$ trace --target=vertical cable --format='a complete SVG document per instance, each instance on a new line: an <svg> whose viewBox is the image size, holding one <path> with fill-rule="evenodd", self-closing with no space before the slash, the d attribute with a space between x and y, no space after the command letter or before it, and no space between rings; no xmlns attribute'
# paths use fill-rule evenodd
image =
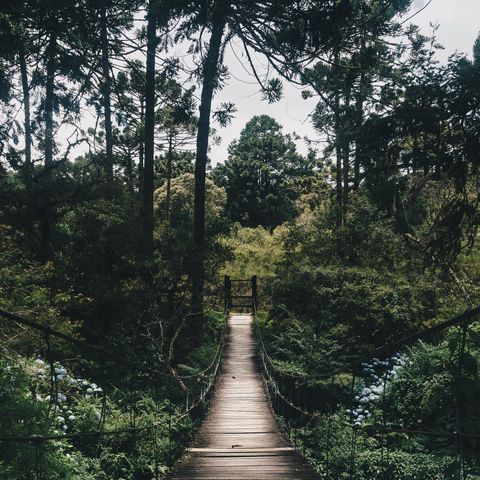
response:
<svg viewBox="0 0 480 480"><path fill-rule="evenodd" d="M155 405L154 424L153 432L154 452L154 476L155 480L159 480L159 473L158 450L158 435L159 413L158 388L156 381L155 380L154 387L154 401Z"/></svg>
<svg viewBox="0 0 480 480"><path fill-rule="evenodd" d="M50 372L50 392L49 413L54 404L56 408L58 397L58 385L56 373L55 369L51 344L50 335L47 331L45 334L45 340L47 348L47 360L49 364Z"/></svg>
<svg viewBox="0 0 480 480"><path fill-rule="evenodd" d="M35 468L36 480L42 480L43 474L42 470L41 457L41 453L42 439L40 436L36 436L36 437L34 441L35 449Z"/></svg>
<svg viewBox="0 0 480 480"><path fill-rule="evenodd" d="M350 480L354 480L355 464L356 444L357 430L353 420L353 410L354 404L355 386L356 376L355 373L352 375L351 390L351 420L352 434L351 439L350 462Z"/></svg>
<svg viewBox="0 0 480 480"><path fill-rule="evenodd" d="M330 443L331 437L333 409L331 405L330 405L327 424L326 442L325 463L325 473L327 480L329 476L330 462ZM331 387L333 387L335 379L335 373L331 380Z"/></svg>
<svg viewBox="0 0 480 480"><path fill-rule="evenodd" d="M457 476L458 480L464 480L466 474L464 466L464 457L463 432L462 400L461 390L466 342L468 330L468 324L465 320L461 326L459 341L459 349L456 380L456 400L455 429L455 441L457 449L457 462L458 466L457 471Z"/></svg>
<svg viewBox="0 0 480 480"><path fill-rule="evenodd" d="M133 480L135 480L136 476L137 468L137 441L136 418L137 414L136 407L136 393L134 389L131 393L132 423L131 422L132 434L132 448L133 468L133 472L132 476Z"/></svg>
<svg viewBox="0 0 480 480"><path fill-rule="evenodd" d="M383 380L383 387L381 404L382 414L382 418L383 430L381 434L381 454L380 465L381 471L384 476L385 472L385 468L386 469L384 460L385 452L386 441L387 437L385 432L387 420L386 419L386 388L388 379L388 375L390 367L390 360L389 358L386 368Z"/></svg>

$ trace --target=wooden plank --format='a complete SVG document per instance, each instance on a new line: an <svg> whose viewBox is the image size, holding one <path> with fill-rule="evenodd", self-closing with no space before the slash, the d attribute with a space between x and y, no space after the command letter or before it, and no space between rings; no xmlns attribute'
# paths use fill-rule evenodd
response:
<svg viewBox="0 0 480 480"><path fill-rule="evenodd" d="M220 377L210 409L197 435L193 447L188 449L169 477L172 480L202 479L217 480L248 479L263 480L284 479L313 480L318 478L313 471L293 448L287 444L270 409L266 395L262 377L257 368L251 315L235 314L229 318L229 332L226 344Z"/></svg>

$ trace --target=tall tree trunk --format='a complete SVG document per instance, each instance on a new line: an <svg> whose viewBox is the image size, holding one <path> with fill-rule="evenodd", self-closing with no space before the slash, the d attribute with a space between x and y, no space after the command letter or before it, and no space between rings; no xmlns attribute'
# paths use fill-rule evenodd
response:
<svg viewBox="0 0 480 480"><path fill-rule="evenodd" d="M204 298L205 267L204 263L205 255L205 202L206 188L205 184L210 124L211 107L218 69L218 65L224 28L225 28L225 19L221 16L214 17L208 52L203 68L203 80L197 136L196 149L195 178L194 213L194 230L193 234L195 249L195 258L192 276L192 304L193 312L198 315L195 324L195 330L200 331L202 327L203 306Z"/></svg>
<svg viewBox="0 0 480 480"><path fill-rule="evenodd" d="M349 198L350 180L350 143L348 138L345 138L344 143L342 150L343 164L343 199L342 203L344 220L347 211Z"/></svg>
<svg viewBox="0 0 480 480"><path fill-rule="evenodd" d="M157 41L156 32L157 19L155 9L155 0L150 0L149 4L147 30L147 48L146 71L145 112L145 153L143 173L143 218L144 250L146 257L153 257L153 201L154 179L154 139L155 117L155 105L156 101L155 90L155 58Z"/></svg>
<svg viewBox="0 0 480 480"><path fill-rule="evenodd" d="M343 217L345 222L348 205L350 182L350 150L351 142L350 142L352 133L351 129L350 114L349 110L351 93L351 85L349 84L345 93L345 113L342 127L344 132L343 136L342 145L343 167Z"/></svg>
<svg viewBox="0 0 480 480"><path fill-rule="evenodd" d="M336 187L337 213L337 226L343 226L343 194L342 171L342 160L341 135L340 131L341 125L340 113L336 111L335 114L335 124L336 136L335 140L336 170Z"/></svg>
<svg viewBox="0 0 480 480"><path fill-rule="evenodd" d="M27 193L26 210L26 228L28 237L31 241L33 237L34 223L34 204L32 184L33 165L32 164L32 145L31 116L30 105L31 101L30 94L30 88L28 76L28 68L26 60L26 56L24 42L24 38L19 38L19 51L18 49L21 78L21 82L24 108L24 125L25 147L25 159L23 169L23 176Z"/></svg>
<svg viewBox="0 0 480 480"><path fill-rule="evenodd" d="M46 53L47 58L46 75L46 80L44 114L45 130L44 137L44 145L45 165L49 177L53 179L53 150L54 146L53 131L53 123L54 101L55 92L54 91L55 84L56 64L57 36L55 32L52 32L50 36L49 42Z"/></svg>
<svg viewBox="0 0 480 480"><path fill-rule="evenodd" d="M166 203L166 219L168 223L170 220L170 214L171 192L172 165L173 157L172 159L173 153L173 127L169 133L168 145L167 162L166 175L167 173L167 180Z"/></svg>
<svg viewBox="0 0 480 480"><path fill-rule="evenodd" d="M337 84L335 94L334 103L335 143L336 165L336 188L337 210L337 226L343 226L343 195L342 172L342 136L341 114L339 77L335 80ZM340 57L339 48L338 46L334 58L334 69L338 77Z"/></svg>
<svg viewBox="0 0 480 480"><path fill-rule="evenodd" d="M25 47L22 39L20 39L19 52L19 60L21 76L21 80L24 109L24 121L25 143L25 171L29 180L31 176L32 158L31 152L32 148L31 120L30 103L31 105L30 94L30 89L28 77L28 69L26 61Z"/></svg>
<svg viewBox="0 0 480 480"><path fill-rule="evenodd" d="M143 195L144 163L144 135L140 138L139 149L139 154L138 177L138 184L139 198L143 199ZM140 121L142 125L144 122L144 100L145 99L141 98L140 103Z"/></svg>
<svg viewBox="0 0 480 480"><path fill-rule="evenodd" d="M359 88L355 103L355 146L354 169L354 173L353 186L354 190L358 190L360 183L360 169L362 161L361 129L363 125L364 117L364 105L368 78L364 68L362 68L360 73ZM362 49L365 48L364 42L362 42Z"/></svg>
<svg viewBox="0 0 480 480"><path fill-rule="evenodd" d="M45 93L44 116L45 129L44 134L44 154L45 182L43 194L43 210L41 213L40 225L41 247L41 256L44 261L49 259L53 256L52 241L52 226L54 214L51 200L54 195L54 169L53 160L54 140L53 136L54 122L55 84L56 69L57 35L54 27L50 37L46 52L47 63L46 66L46 80Z"/></svg>
<svg viewBox="0 0 480 480"><path fill-rule="evenodd" d="M127 158L126 173L127 179L127 183L128 191L132 196L134 192L134 164L132 156L132 152L130 148L128 149Z"/></svg>
<svg viewBox="0 0 480 480"><path fill-rule="evenodd" d="M106 150L105 165L106 177L107 197L111 198L113 194L113 140L112 125L111 102L111 81L110 70L109 47L108 35L107 14L107 0L105 0L102 6L100 15L101 25L102 64L102 71L103 79L102 92L104 112Z"/></svg>
<svg viewBox="0 0 480 480"><path fill-rule="evenodd" d="M355 138L355 147L354 168L353 189L358 191L360 184L360 176L361 156L362 152L361 139L361 129L363 122L363 99L360 93L356 101L356 120L355 131L356 129Z"/></svg>
<svg viewBox="0 0 480 480"><path fill-rule="evenodd" d="M391 215L395 220L397 216L397 167L398 169L397 162L397 158L395 153L391 153L390 156L389 167L389 171L391 180L388 182L391 186Z"/></svg>

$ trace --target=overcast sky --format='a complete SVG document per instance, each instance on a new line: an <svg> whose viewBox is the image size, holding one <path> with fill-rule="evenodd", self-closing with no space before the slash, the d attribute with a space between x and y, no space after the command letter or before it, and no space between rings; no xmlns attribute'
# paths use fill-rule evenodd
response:
<svg viewBox="0 0 480 480"><path fill-rule="evenodd" d="M219 131L223 142L218 146L213 146L210 153L213 163L222 162L227 158L227 147L232 140L238 137L245 124L254 114L267 114L275 118L284 128L284 132L295 132L301 137L307 136L312 139L318 138L310 124L308 117L315 105L315 100L304 101L300 95L301 89L291 85L284 84L284 98L278 103L271 105L261 100L258 89L233 52L229 50L226 56L226 61L232 76L222 91L218 92L215 98L215 105L228 101L234 102L238 110L231 125ZM439 57L443 62L456 51L470 53L474 42L480 30L480 0L433 0L430 4L410 22L421 26L422 31L427 34L431 33L430 23L436 23L441 24L437 35L440 42L445 47L445 51L441 52ZM412 13L426 5L427 0L417 0ZM306 147L300 140L299 149L302 153L306 153Z"/></svg>

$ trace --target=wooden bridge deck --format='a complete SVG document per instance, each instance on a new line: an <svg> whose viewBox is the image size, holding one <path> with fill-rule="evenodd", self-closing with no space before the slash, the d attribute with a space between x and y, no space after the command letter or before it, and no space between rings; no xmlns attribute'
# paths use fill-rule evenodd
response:
<svg viewBox="0 0 480 480"><path fill-rule="evenodd" d="M232 315L229 320L229 333L227 339L222 369L212 403L207 416L199 430L194 447L189 449L169 477L173 480L194 479L228 480L232 479L259 480L269 479L308 480L318 478L312 470L294 449L290 447L282 435L268 404L262 377L256 367L251 315Z"/></svg>

